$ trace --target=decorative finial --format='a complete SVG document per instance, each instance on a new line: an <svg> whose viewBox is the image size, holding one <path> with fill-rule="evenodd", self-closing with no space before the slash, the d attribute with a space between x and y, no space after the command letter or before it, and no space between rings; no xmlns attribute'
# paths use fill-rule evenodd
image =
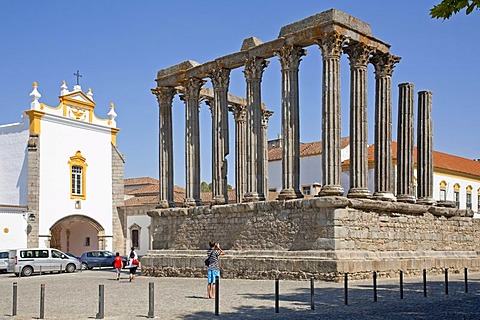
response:
<svg viewBox="0 0 480 320"><path fill-rule="evenodd" d="M116 127L116 123L115 119L117 116L117 115L114 109L114 105L112 102L110 105L110 110L108 114L107 114L110 120L109 122L110 126L115 127Z"/></svg>
<svg viewBox="0 0 480 320"><path fill-rule="evenodd" d="M61 91L60 95L63 96L61 95L65 95L69 93L68 88L66 84L66 81L64 80L63 79L61 87Z"/></svg>
<svg viewBox="0 0 480 320"><path fill-rule="evenodd" d="M91 88L88 88L87 96L93 101L93 93Z"/></svg>
<svg viewBox="0 0 480 320"><path fill-rule="evenodd" d="M31 107L32 111L34 109L38 110L40 108L40 104L38 101L41 96L37 89L38 86L36 82L34 82L33 85L33 89L31 93L30 94L31 99L32 97Z"/></svg>

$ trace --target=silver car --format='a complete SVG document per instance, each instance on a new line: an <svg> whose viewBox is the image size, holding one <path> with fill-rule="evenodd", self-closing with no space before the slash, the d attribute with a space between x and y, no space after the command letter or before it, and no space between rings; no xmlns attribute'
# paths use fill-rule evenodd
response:
<svg viewBox="0 0 480 320"><path fill-rule="evenodd" d="M7 272L8 261L8 257L9 253L8 251L0 251L0 272Z"/></svg>
<svg viewBox="0 0 480 320"><path fill-rule="evenodd" d="M8 272L13 272L18 276L29 276L35 273L53 272L56 271L60 273L62 272L66 272L70 273L81 269L81 265L78 259L71 257L56 249L50 248L27 248L23 249L9 250L8 262L8 266L7 268Z"/></svg>

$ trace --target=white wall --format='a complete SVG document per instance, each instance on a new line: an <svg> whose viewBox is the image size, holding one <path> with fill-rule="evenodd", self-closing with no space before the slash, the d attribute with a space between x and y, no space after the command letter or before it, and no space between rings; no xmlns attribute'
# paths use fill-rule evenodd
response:
<svg viewBox="0 0 480 320"><path fill-rule="evenodd" d="M5 125L0 126L0 204L17 205L27 205L27 197L28 193L27 188L27 145L29 137L29 120L25 115L25 122Z"/></svg>
<svg viewBox="0 0 480 320"><path fill-rule="evenodd" d="M127 229L126 246L128 251L132 245L131 238L131 233L130 228L135 224L141 228L139 236L140 246L136 251L140 256L145 255L150 248L150 236L149 227L151 222L151 218L145 214L141 216L127 216Z"/></svg>
<svg viewBox="0 0 480 320"><path fill-rule="evenodd" d="M23 248L27 247L27 222L24 216L23 212L14 212L7 210L0 210L0 249L6 249Z"/></svg>
<svg viewBox="0 0 480 320"><path fill-rule="evenodd" d="M71 214L78 214L87 216L95 220L104 228L106 237L113 236L112 225L112 199L111 134L110 128L104 127L57 116L45 114L41 119L40 148L40 199L39 232L40 236L49 234L49 229L60 219ZM75 199L70 199L71 186L70 181L70 167L68 163L78 150L86 160L86 199L81 201L81 209L75 209ZM107 249L111 250L111 241L107 241Z"/></svg>

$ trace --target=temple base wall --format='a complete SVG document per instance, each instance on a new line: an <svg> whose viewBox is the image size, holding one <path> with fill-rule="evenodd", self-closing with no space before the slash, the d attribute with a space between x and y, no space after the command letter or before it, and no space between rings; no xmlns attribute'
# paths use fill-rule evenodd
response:
<svg viewBox="0 0 480 320"><path fill-rule="evenodd" d="M318 279L338 281L347 272L355 279L371 277L371 272L376 271L380 277L393 277L402 269L405 275L420 274L424 268L431 273L443 272L444 267L454 272L466 267L473 271L480 269L479 242L480 221L472 218L472 211L413 204L369 200L349 199L342 197L323 197L321 198L237 204L208 207L182 208L154 210L148 213L152 217L153 235L153 249L142 258L142 273L154 276L171 276L200 277L206 274L204 263L208 242L212 240L219 242L227 254L221 258L222 278L275 279L305 279L313 276Z"/></svg>

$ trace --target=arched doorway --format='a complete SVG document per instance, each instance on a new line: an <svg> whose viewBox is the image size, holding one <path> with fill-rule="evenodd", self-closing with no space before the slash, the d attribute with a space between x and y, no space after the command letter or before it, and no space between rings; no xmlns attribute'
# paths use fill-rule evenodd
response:
<svg viewBox="0 0 480 320"><path fill-rule="evenodd" d="M71 215L58 220L50 229L50 233L51 237L50 242L50 247L55 248L64 252L70 252L79 257L84 251L93 250L105 250L105 245L104 228L95 220L89 217L81 215Z"/></svg>

